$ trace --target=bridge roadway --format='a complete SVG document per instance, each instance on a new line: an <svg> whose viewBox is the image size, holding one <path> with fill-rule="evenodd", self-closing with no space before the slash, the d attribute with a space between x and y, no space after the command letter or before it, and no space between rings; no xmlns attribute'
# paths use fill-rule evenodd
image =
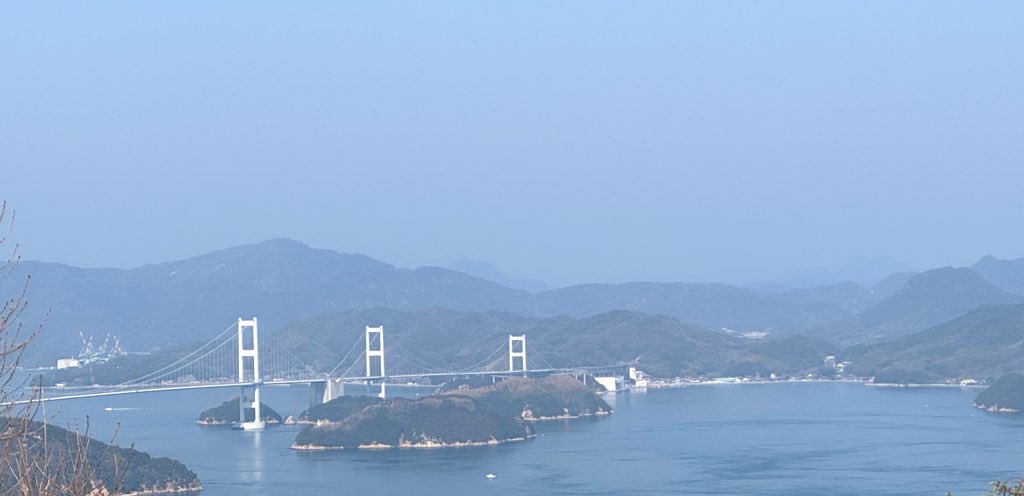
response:
<svg viewBox="0 0 1024 496"><path fill-rule="evenodd" d="M147 386L130 386L120 390L62 395L49 397L45 396L38 398L1 403L0 406L101 397L174 391L223 388L231 388L265 386L283 386L301 384L325 383L329 378L313 378L311 379L284 379L263 381L189 384L171 384ZM575 373L618 368L624 366L620 364L608 366L538 369L523 371L480 372L446 372L359 377L341 377L340 381L355 383L404 379L440 377L479 376L514 376L526 374ZM119 387L117 386L95 386L95 389Z"/></svg>

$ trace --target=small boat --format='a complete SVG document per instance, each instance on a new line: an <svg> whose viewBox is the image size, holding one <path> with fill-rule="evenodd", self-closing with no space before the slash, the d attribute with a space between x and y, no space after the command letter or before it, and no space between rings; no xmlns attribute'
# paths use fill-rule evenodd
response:
<svg viewBox="0 0 1024 496"><path fill-rule="evenodd" d="M489 473L484 476L489 479L493 479L496 478L496 475L492 473Z"/></svg>

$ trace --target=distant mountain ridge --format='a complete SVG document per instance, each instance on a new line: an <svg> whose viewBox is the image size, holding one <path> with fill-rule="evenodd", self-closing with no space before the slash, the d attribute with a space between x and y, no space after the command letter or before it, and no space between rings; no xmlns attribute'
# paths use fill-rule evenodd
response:
<svg viewBox="0 0 1024 496"><path fill-rule="evenodd" d="M26 326L46 322L31 351L65 355L80 349L79 330L101 337L108 332L119 334L129 350L142 350L163 344L212 337L236 317L255 315L273 327L306 317L340 309L385 306L397 308L447 307L478 308L492 305L522 308L529 294L457 272L438 268L401 269L365 256L315 249L293 240L276 239L253 245L238 246L179 261L148 265L134 269L81 269L59 264L27 261L18 263L10 274L0 280L0 293L7 295L17 294L29 275L28 306L21 319Z"/></svg>
<svg viewBox="0 0 1024 496"><path fill-rule="evenodd" d="M990 255L984 257L974 264L971 268L1001 289L1017 294L1024 295L1024 258L1019 258L1011 260L1000 259Z"/></svg>
<svg viewBox="0 0 1024 496"><path fill-rule="evenodd" d="M860 313L825 327L819 335L847 343L873 343L910 334L953 319L983 305L1024 302L1024 297L1012 294L997 288L971 269L947 267L922 272L909 278L901 289Z"/></svg>
<svg viewBox="0 0 1024 496"><path fill-rule="evenodd" d="M60 264L28 261L17 264L12 273L0 279L0 294L15 295L30 274L29 305L21 320L28 327L45 321L45 328L30 351L30 363L49 364L55 356L68 356L80 350L79 330L100 340L107 333L119 334L128 350L141 351L168 344L199 341L213 336L239 316L259 316L264 329L279 328L298 320L334 312L386 308L408 311L442 308L466 312L509 312L537 319L562 315L579 319L619 310L664 315L700 328L736 331L767 331L778 337L809 332L818 338L845 343L869 343L909 334L949 320L985 304L1024 302L1023 298L996 287L972 269L938 269L917 274L893 274L870 288L850 282L805 289L765 292L719 283L635 282L616 284L583 284L532 293L441 267L399 268L364 255L317 249L289 239L273 239L262 243L233 247L183 260L148 265L133 269L82 269ZM984 259L977 266L994 278L999 272L988 267L1000 261ZM1016 279L1005 276L1004 286Z"/></svg>
<svg viewBox="0 0 1024 496"><path fill-rule="evenodd" d="M257 244L234 247L183 260L148 265L133 269L82 269L59 264L28 261L17 264L12 273L0 280L0 293L7 295L17 294L28 275L32 275L28 293L29 306L21 318L24 325L47 324L30 351L45 364L55 356L66 356L80 350L79 330L100 339L108 332L120 335L124 345L135 352L174 342L202 340L216 334L238 316L256 315L269 328L281 327L296 320L335 311L383 307L405 310L444 308L466 311L503 311L542 317L562 314L582 317L618 309L664 314L701 327L794 332L813 324L836 320L868 307L875 299L870 290L853 284L769 294L721 284L657 283L589 284L532 293L439 267L399 268L366 256L313 248L289 239L276 239Z"/></svg>
<svg viewBox="0 0 1024 496"><path fill-rule="evenodd" d="M846 283L818 288L792 290L780 293L765 293L719 283L692 283L630 282L618 284L584 284L551 290L538 294L536 309L541 316L565 313L575 316L591 315L616 309L659 314L675 317L692 324L715 329L726 328L737 330L762 330L785 334L791 334L811 326L827 323L863 310L872 304L876 298L867 288L851 283Z"/></svg>
<svg viewBox="0 0 1024 496"><path fill-rule="evenodd" d="M494 282L513 289L520 289L535 292L551 289L551 286L543 281L532 279L523 279L513 278L508 276L489 263L477 260L471 260L462 258L454 262L446 268L461 272L476 277Z"/></svg>
<svg viewBox="0 0 1024 496"><path fill-rule="evenodd" d="M835 284L839 282L852 282L865 286L869 286L885 278L891 274L911 272L915 269L899 261L884 257L857 257L841 263L827 265L790 274L776 276L772 280L774 284L787 288L810 288Z"/></svg>

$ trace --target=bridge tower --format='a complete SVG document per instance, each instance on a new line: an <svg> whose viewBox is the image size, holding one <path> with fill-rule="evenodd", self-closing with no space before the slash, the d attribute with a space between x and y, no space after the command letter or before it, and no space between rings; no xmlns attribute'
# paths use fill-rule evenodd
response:
<svg viewBox="0 0 1024 496"><path fill-rule="evenodd" d="M509 334L508 348L509 346L509 372L514 372L519 371L526 372L527 370L526 351L526 335L514 336ZM519 363L517 369L517 358Z"/></svg>
<svg viewBox="0 0 1024 496"><path fill-rule="evenodd" d="M385 388L386 388L384 376L386 376L385 368L384 345L384 330L383 326L375 327L366 326L365 331L365 355L366 377L374 377L374 371L373 364L376 358L379 365L379 372L377 375L381 377L381 388L379 396L384 399L386 395Z"/></svg>
<svg viewBox="0 0 1024 496"><path fill-rule="evenodd" d="M247 391L251 386L241 386L239 401L239 413L240 427L244 430L259 430L265 427L261 412L260 384L261 380L259 357L258 323L255 317L250 320L238 319L237 327L238 355L238 383L252 382L252 396L247 396ZM245 421L247 410L251 410L254 414L253 420L249 422Z"/></svg>

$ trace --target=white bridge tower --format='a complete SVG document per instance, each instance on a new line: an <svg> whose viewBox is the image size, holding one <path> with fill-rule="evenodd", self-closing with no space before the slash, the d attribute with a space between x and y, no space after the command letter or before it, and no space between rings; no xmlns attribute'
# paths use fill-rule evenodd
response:
<svg viewBox="0 0 1024 496"><path fill-rule="evenodd" d="M254 316L251 320L238 319L237 327L238 355L238 383L252 382L252 396L247 396L247 391L251 386L242 386L239 398L239 415L240 427L244 430L257 430L265 428L265 424L262 418L260 392L261 374L260 376L258 327L257 320ZM247 411L253 411L253 421L246 421Z"/></svg>
<svg viewBox="0 0 1024 496"><path fill-rule="evenodd" d="M526 335L514 336L509 334L508 348L509 346L509 372L523 371L527 372L526 349ZM517 365L518 358L518 366Z"/></svg>
<svg viewBox="0 0 1024 496"><path fill-rule="evenodd" d="M383 326L375 327L366 326L365 331L365 355L366 377L372 377L376 375L381 377L381 388L379 396L384 399L386 395L385 388L385 378L386 374L385 369L384 342L384 330ZM379 373L375 374L373 364L376 358L379 365Z"/></svg>

